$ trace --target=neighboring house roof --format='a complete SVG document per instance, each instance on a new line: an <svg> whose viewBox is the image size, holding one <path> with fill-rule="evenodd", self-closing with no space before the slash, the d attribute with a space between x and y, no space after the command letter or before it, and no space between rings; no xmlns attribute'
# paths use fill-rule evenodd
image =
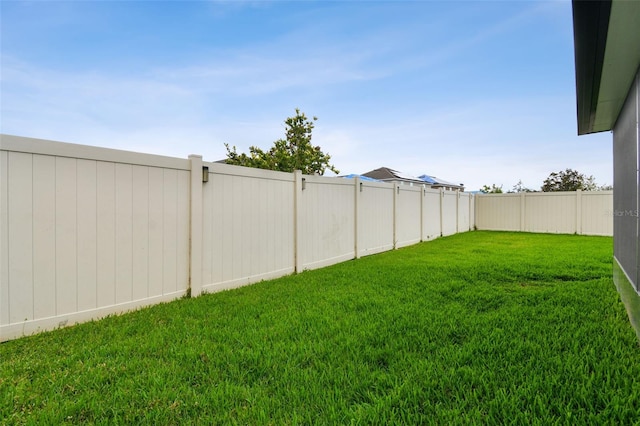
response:
<svg viewBox="0 0 640 426"><path fill-rule="evenodd" d="M419 178L430 185L434 186L451 187L451 188L464 189L464 185L462 184L457 184L453 183L437 178L433 176L425 175L420 175Z"/></svg>
<svg viewBox="0 0 640 426"><path fill-rule="evenodd" d="M611 130L615 124L640 65L640 33L638 27L640 20L640 1L611 0L597 1L587 1L573 0L573 9L578 131L579 135Z"/></svg>
<svg viewBox="0 0 640 426"><path fill-rule="evenodd" d="M350 174L348 175L342 176L340 177L347 178L354 178L358 177L363 181L369 181L376 182L380 182L380 180L365 176L356 174Z"/></svg>
<svg viewBox="0 0 640 426"><path fill-rule="evenodd" d="M382 181L396 181L419 184L424 184L424 181L414 176L409 175L386 167L382 167L362 174L361 176L367 177L375 179Z"/></svg>
<svg viewBox="0 0 640 426"><path fill-rule="evenodd" d="M434 184L436 183L436 179L434 177L426 175L422 175L418 177L420 178L420 179L430 184Z"/></svg>
<svg viewBox="0 0 640 426"><path fill-rule="evenodd" d="M417 177L386 167L382 167L362 174L362 177L369 177L380 181L395 182L404 182L412 184L424 185L428 185L432 187L442 187L454 189L464 190L464 185L452 183L426 174L421 176Z"/></svg>

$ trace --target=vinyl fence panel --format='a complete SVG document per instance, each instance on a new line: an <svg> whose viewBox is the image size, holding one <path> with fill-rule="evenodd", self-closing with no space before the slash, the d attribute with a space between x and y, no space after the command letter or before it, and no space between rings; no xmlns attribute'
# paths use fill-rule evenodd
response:
<svg viewBox="0 0 640 426"><path fill-rule="evenodd" d="M476 207L476 229L487 230L517 231L521 230L521 196L518 194L487 194L483 195L479 195L475 197Z"/></svg>
<svg viewBox="0 0 640 426"><path fill-rule="evenodd" d="M185 293L188 287L189 236L187 170L188 162L184 160L23 138L2 136L2 231L2 274L0 283L2 339L78 321L177 297ZM149 220L151 185L167 200L159 211L161 222L158 226ZM159 233L160 248L167 250L166 256L152 264L149 260L151 236ZM167 285L149 293L150 274L164 268L165 273L160 279ZM163 181L151 183L148 178L150 170L162 170Z"/></svg>
<svg viewBox="0 0 640 426"><path fill-rule="evenodd" d="M56 180L51 178L55 173L56 157L40 155L33 155L31 176L33 180L33 209L32 213L33 217L33 275L34 288L33 301L33 318L44 318L56 315L56 305L50 302L56 300L56 240L54 231L56 227ZM18 153L8 153L12 156Z"/></svg>
<svg viewBox="0 0 640 426"><path fill-rule="evenodd" d="M33 227L31 218L33 214L33 197L32 193L33 181L33 166L32 155L28 154L10 152L8 156L7 175L8 209L6 217L8 224L8 263L6 267L10 280L7 284L9 303L8 316L10 324L34 319L33 306L34 291L32 261L33 263ZM52 228L50 232L54 233L56 228ZM51 300L55 301L55 297Z"/></svg>
<svg viewBox="0 0 640 426"><path fill-rule="evenodd" d="M613 200L612 191L596 191L590 192L576 191L574 192L546 192L507 194L480 194L475 197L476 203L476 228L482 230L497 230L554 233L574 233L590 235L613 235Z"/></svg>
<svg viewBox="0 0 640 426"><path fill-rule="evenodd" d="M115 304L115 293L113 284L116 280L115 276L116 270L116 241L115 237L116 233L115 222L116 212L115 166L114 162L99 162L95 165L97 170L96 183L96 222L101 226L96 226L97 244L97 255L96 272L97 280L96 299L98 307L107 307ZM160 239L160 243L156 245L150 244L151 250L155 247L162 249L162 235L157 233ZM162 259L158 259L157 270L161 270ZM157 211L162 214L162 206L159 206ZM155 239L150 236L150 243ZM158 283L162 284L161 275ZM154 227L152 222L149 227Z"/></svg>
<svg viewBox="0 0 640 426"><path fill-rule="evenodd" d="M97 308L97 238L98 226L97 217L96 189L97 183L97 162L92 160L78 160L77 165L77 198L78 202L77 211L77 252L78 260L77 279L78 311L84 311ZM143 286L142 277L134 277L139 279ZM148 295L137 297L140 299ZM34 223L39 222L34 219Z"/></svg>
<svg viewBox="0 0 640 426"><path fill-rule="evenodd" d="M398 248L414 244L420 242L421 238L421 222L422 218L421 214L422 202L422 188L403 185L396 186L396 204L395 227L396 231L395 240L395 246Z"/></svg>
<svg viewBox="0 0 640 426"><path fill-rule="evenodd" d="M293 174L253 169L214 163L209 165L209 181L203 185L203 290L212 291L235 287L264 279L285 275L294 272L294 181Z"/></svg>
<svg viewBox="0 0 640 426"><path fill-rule="evenodd" d="M355 257L355 210L354 183L352 179L339 179L316 176L304 175L301 187L296 194L300 198L298 231L300 235L298 240L302 242L298 250L302 269L314 269L347 260Z"/></svg>
<svg viewBox="0 0 640 426"><path fill-rule="evenodd" d="M580 234L590 235L613 236L613 219L614 215L613 208L613 191L598 191L596 192L582 192L581 197L580 219L581 227Z"/></svg>
<svg viewBox="0 0 640 426"><path fill-rule="evenodd" d="M457 221L458 219L457 228L457 232L465 232L470 230L470 206L471 194L458 192Z"/></svg>
<svg viewBox="0 0 640 426"><path fill-rule="evenodd" d="M10 153L4 150L0 150L0 341L4 340L3 328L10 323L9 274L8 268L9 262L9 239L8 216L8 158Z"/></svg>
<svg viewBox="0 0 640 426"><path fill-rule="evenodd" d="M442 217L442 235L447 236L455 234L457 230L458 221L457 206L458 197L457 192L451 191L442 191L441 195Z"/></svg>
<svg viewBox="0 0 640 426"><path fill-rule="evenodd" d="M437 189L423 189L422 225L422 240L425 241L431 240L439 237L442 235L441 224L441 214L442 210L441 205L442 197L441 190Z"/></svg>
<svg viewBox="0 0 640 426"><path fill-rule="evenodd" d="M393 249L394 227L394 186L386 183L368 182L359 182L359 186L356 190L356 196L358 200L357 234L358 238L358 255L362 256L381 252Z"/></svg>
<svg viewBox="0 0 640 426"><path fill-rule="evenodd" d="M558 233L565 233L567 234L576 233L576 201L575 194L569 193L555 192L557 193L533 193L526 197L525 206L525 225L523 230L529 232Z"/></svg>
<svg viewBox="0 0 640 426"><path fill-rule="evenodd" d="M4 135L0 138L0 341L177 298L191 291L193 296L327 265L471 229L473 210L468 194L375 182L268 171L206 162L194 154L188 160ZM601 232L586 211L581 209L582 227ZM598 203L585 197L586 203Z"/></svg>

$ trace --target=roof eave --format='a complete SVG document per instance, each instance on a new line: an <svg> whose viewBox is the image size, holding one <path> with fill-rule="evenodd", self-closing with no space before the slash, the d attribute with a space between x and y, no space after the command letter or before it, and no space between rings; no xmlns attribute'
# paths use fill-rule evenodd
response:
<svg viewBox="0 0 640 426"><path fill-rule="evenodd" d="M601 131L594 128L600 86L605 53L611 6L611 0L599 1L588 1L572 0L573 10L574 44L576 79L578 133L579 135Z"/></svg>
<svg viewBox="0 0 640 426"><path fill-rule="evenodd" d="M606 0L596 1L573 0L574 43L575 53L578 135L612 130L640 66L640 32L637 28L640 17L640 2L634 1Z"/></svg>

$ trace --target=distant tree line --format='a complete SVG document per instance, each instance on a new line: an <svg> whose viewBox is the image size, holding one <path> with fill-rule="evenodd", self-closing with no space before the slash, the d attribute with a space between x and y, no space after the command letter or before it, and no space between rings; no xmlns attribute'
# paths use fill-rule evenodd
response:
<svg viewBox="0 0 640 426"><path fill-rule="evenodd" d="M608 190L614 189L611 185L597 185L593 176L587 176L575 170L567 168L563 171L553 172L545 179L539 191L544 192L576 191L579 190L587 191ZM483 193L503 193L502 185L498 186L494 184L489 185L484 185L479 191ZM524 186L520 179L508 193L531 192L538 192Z"/></svg>

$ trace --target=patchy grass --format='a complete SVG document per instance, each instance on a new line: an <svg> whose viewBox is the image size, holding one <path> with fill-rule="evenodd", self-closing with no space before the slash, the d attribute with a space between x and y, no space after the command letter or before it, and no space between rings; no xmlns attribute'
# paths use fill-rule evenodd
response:
<svg viewBox="0 0 640 426"><path fill-rule="evenodd" d="M474 232L454 236L318 270L193 299L184 299L123 315L0 344L0 419L6 424L116 423L167 424L347 424L471 424L630 424L640 420L640 348L612 282L612 238L488 232Z"/></svg>

